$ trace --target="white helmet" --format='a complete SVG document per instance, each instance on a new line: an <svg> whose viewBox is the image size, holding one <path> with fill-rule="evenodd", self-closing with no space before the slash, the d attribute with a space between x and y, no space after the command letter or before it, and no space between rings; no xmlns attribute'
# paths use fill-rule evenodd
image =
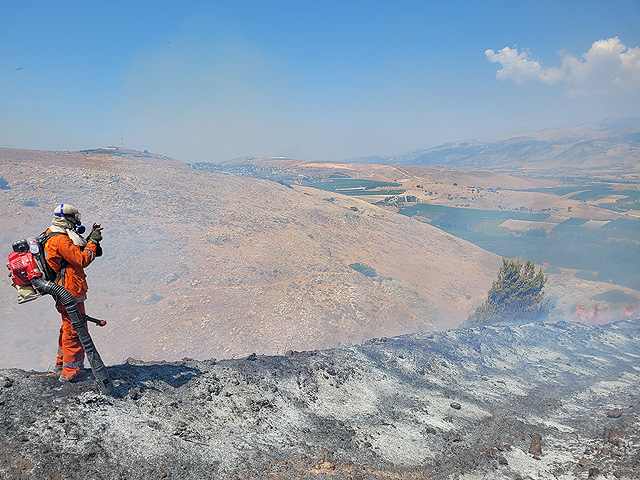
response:
<svg viewBox="0 0 640 480"><path fill-rule="evenodd" d="M76 225L81 225L81 214L75 206L68 204L60 204L55 208L54 212L54 216L59 217L63 217L71 222Z"/></svg>

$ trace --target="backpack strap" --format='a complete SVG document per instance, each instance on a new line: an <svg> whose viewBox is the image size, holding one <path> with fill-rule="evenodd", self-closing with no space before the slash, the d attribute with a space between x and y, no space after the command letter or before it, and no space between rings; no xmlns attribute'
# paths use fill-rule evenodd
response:
<svg viewBox="0 0 640 480"><path fill-rule="evenodd" d="M53 283L58 284L62 278L61 284L64 288L65 284L65 278L66 268L69 263L63 258L60 263L61 268L57 273ZM60 235L66 235L65 233L59 232L50 232L45 235L43 242L43 248L46 244L53 236Z"/></svg>

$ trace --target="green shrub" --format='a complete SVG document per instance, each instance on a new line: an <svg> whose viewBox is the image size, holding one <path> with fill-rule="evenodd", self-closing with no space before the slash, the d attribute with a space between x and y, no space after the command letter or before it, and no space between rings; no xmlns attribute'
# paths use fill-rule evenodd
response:
<svg viewBox="0 0 640 480"><path fill-rule="evenodd" d="M349 265L352 269L359 272L368 277L373 277L377 276L377 272L371 267L365 264L359 263L353 263Z"/></svg>
<svg viewBox="0 0 640 480"><path fill-rule="evenodd" d="M538 227L540 228L531 229L527 231L526 230L526 235L531 237L540 238L544 238L548 235L547 234L546 230L542 227Z"/></svg>
<svg viewBox="0 0 640 480"><path fill-rule="evenodd" d="M534 321L542 321L548 317L549 305L544 299L543 289L547 279L540 269L536 274L535 269L535 263L531 260L522 261L503 258L503 264L498 273L498 277L493 283L488 293L487 300L470 315L465 324L467 326L487 325L497 323L526 323Z"/></svg>

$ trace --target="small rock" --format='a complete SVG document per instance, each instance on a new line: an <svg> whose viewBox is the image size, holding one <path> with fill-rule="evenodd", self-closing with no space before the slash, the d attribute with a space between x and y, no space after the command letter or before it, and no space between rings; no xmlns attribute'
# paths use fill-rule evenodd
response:
<svg viewBox="0 0 640 480"><path fill-rule="evenodd" d="M495 448L490 448L484 453L490 458L497 458L498 456Z"/></svg>
<svg viewBox="0 0 640 480"><path fill-rule="evenodd" d="M622 410L618 408L616 408L606 412L607 417L612 418L620 418L622 415Z"/></svg>
<svg viewBox="0 0 640 480"><path fill-rule="evenodd" d="M132 400L138 400L140 396L140 391L137 387L129 390L127 397Z"/></svg>
<svg viewBox="0 0 640 480"><path fill-rule="evenodd" d="M0 377L0 385L4 388L9 388L13 386L13 380L7 377Z"/></svg>
<svg viewBox="0 0 640 480"><path fill-rule="evenodd" d="M452 402L450 405L450 407L456 410L460 410L461 409L461 405L460 404L456 402Z"/></svg>
<svg viewBox="0 0 640 480"><path fill-rule="evenodd" d="M630 415L625 414L621 416L621 420L625 421L624 422L633 424L636 423L636 418L631 415Z"/></svg>
<svg viewBox="0 0 640 480"><path fill-rule="evenodd" d="M318 469L335 470L335 466L332 462L325 460L321 460L316 466L317 470Z"/></svg>
<svg viewBox="0 0 640 480"><path fill-rule="evenodd" d="M599 475L600 471L597 467L592 467L591 469L590 467L588 474L588 478L593 478Z"/></svg>
<svg viewBox="0 0 640 480"><path fill-rule="evenodd" d="M608 440L613 441L621 439L626 438L626 435L619 430L615 428L609 426L605 426L604 428L603 437Z"/></svg>
<svg viewBox="0 0 640 480"><path fill-rule="evenodd" d="M505 457L500 456L500 457L497 458L498 463L501 465L508 465L508 462Z"/></svg>
<svg viewBox="0 0 640 480"><path fill-rule="evenodd" d="M531 437L531 445L530 443L529 453L533 455L534 456L538 456L538 457L542 455L541 442L541 436L538 434L533 433Z"/></svg>
<svg viewBox="0 0 640 480"><path fill-rule="evenodd" d="M253 353L251 354L247 357L248 362L249 361L255 361L257 358L257 354L255 353Z"/></svg>
<svg viewBox="0 0 640 480"><path fill-rule="evenodd" d="M593 465L593 464L590 460L583 456L579 462L579 464L581 467L585 467Z"/></svg>
<svg viewBox="0 0 640 480"><path fill-rule="evenodd" d="M65 423L65 417L60 411L56 411L55 414L56 422L59 423Z"/></svg>
<svg viewBox="0 0 640 480"><path fill-rule="evenodd" d="M628 470L617 470L613 472L613 475L617 478L624 478L629 477L631 476L631 472Z"/></svg>

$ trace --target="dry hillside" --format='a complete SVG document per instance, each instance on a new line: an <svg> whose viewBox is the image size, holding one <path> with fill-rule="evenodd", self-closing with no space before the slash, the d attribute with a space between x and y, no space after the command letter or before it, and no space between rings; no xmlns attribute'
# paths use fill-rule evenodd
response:
<svg viewBox="0 0 640 480"><path fill-rule="evenodd" d="M501 261L496 256L430 226L338 194L331 201L324 192L302 187L290 188L276 183L191 170L182 163L166 159L99 153L42 152L0 149L0 176L7 184L0 192L5 211L0 220L0 248L8 254L13 241L39 233L49 225L54 206L65 201L81 208L86 225L98 220L104 227L104 255L88 268L90 288L87 312L110 321L105 329L93 329L95 341L108 363L132 356L148 360L159 359L228 357L252 353L271 353L323 347L415 331L441 329L459 324L484 297ZM0 302L5 328L0 344L0 366L45 367L53 361L59 319L49 297L19 306L7 279ZM372 268L377 275L370 278L349 266L358 263Z"/></svg>

